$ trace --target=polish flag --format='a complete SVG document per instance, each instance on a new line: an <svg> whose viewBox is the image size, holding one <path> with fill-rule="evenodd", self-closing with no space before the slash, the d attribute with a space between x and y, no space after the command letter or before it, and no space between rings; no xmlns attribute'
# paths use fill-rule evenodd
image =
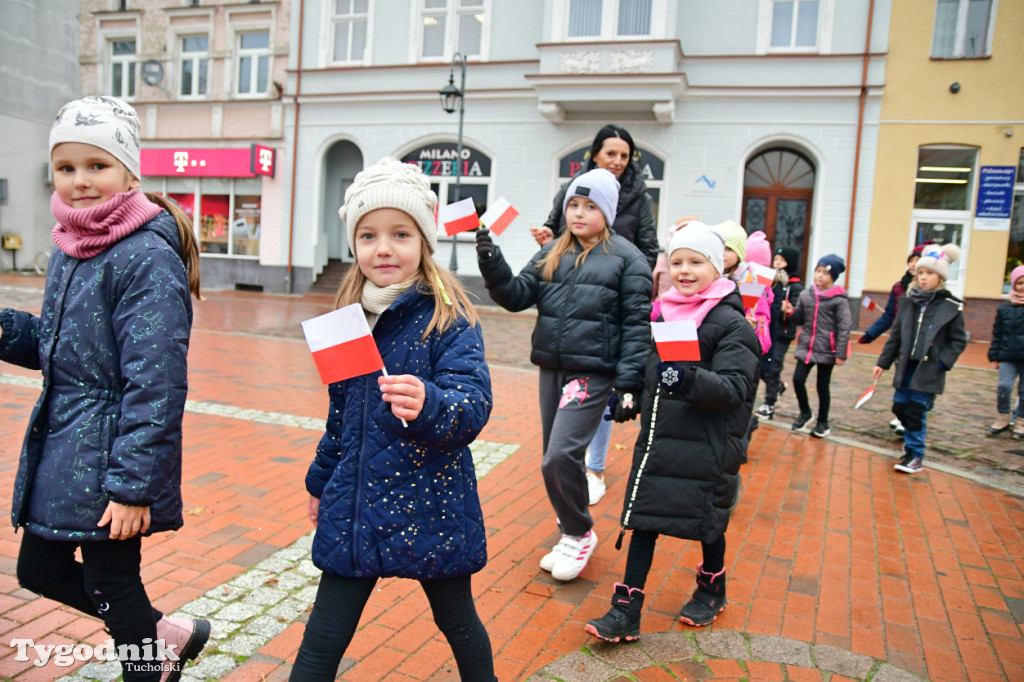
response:
<svg viewBox="0 0 1024 682"><path fill-rule="evenodd" d="M692 319L666 322L652 322L652 330L659 357L664 361L700 361L700 354L696 323Z"/></svg>
<svg viewBox="0 0 1024 682"><path fill-rule="evenodd" d="M855 405L855 409L857 409L870 400L873 396L877 383L876 382L860 396Z"/></svg>
<svg viewBox="0 0 1024 682"><path fill-rule="evenodd" d="M864 296L862 300L862 306L870 311L874 311L877 307L876 303L867 296Z"/></svg>
<svg viewBox="0 0 1024 682"><path fill-rule="evenodd" d="M479 227L480 222L472 197L440 207L438 214L438 223L444 226L446 233L450 236Z"/></svg>
<svg viewBox="0 0 1024 682"><path fill-rule="evenodd" d="M368 325L360 304L356 303L300 323L324 385L385 369L384 364Z"/></svg>
<svg viewBox="0 0 1024 682"><path fill-rule="evenodd" d="M480 218L480 222L488 229L496 235L500 235L507 227L520 213L503 197L499 197L498 200L491 205Z"/></svg>
<svg viewBox="0 0 1024 682"><path fill-rule="evenodd" d="M747 262L748 272L748 276L752 278L749 280L766 286L771 286L775 279L776 271L769 267L757 263Z"/></svg>
<svg viewBox="0 0 1024 682"><path fill-rule="evenodd" d="M743 302L744 308L754 308L757 304L758 300L763 294L765 290L765 285L757 282L743 282L739 284L739 289Z"/></svg>

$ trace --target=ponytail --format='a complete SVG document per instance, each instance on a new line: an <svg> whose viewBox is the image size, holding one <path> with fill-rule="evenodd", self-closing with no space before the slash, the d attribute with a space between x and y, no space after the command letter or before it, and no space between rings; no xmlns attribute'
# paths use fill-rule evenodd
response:
<svg viewBox="0 0 1024 682"><path fill-rule="evenodd" d="M161 195L145 191L145 196L153 203L168 211L174 218L177 225L182 248L181 257L186 269L190 292L199 300L203 300L200 294L200 264L198 244L193 228L191 219L180 207L177 203Z"/></svg>

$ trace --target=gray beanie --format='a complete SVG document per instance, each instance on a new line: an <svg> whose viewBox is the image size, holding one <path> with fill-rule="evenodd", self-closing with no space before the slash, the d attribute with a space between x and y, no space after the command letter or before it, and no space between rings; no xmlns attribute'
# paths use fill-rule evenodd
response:
<svg viewBox="0 0 1024 682"><path fill-rule="evenodd" d="M582 196L593 202L599 208L606 220L607 226L610 230L615 220L618 201L620 184L613 174L606 169L596 168L576 177L569 186L565 194L562 209L564 218L570 199L576 196Z"/></svg>
<svg viewBox="0 0 1024 682"><path fill-rule="evenodd" d="M385 157L357 174L354 180L345 193L345 201L339 210L339 216L346 224L349 246L355 254L355 230L362 216L374 210L385 208L397 209L409 215L418 226L431 254L435 251L437 243L437 230L435 212L437 197L430 187L429 181L416 165L401 162L389 157Z"/></svg>
<svg viewBox="0 0 1024 682"><path fill-rule="evenodd" d="M51 154L57 145L67 142L84 143L100 148L118 159L136 179L141 180L140 162L139 119L133 107L122 100L107 96L91 96L66 103L59 112L51 129L49 140L49 150Z"/></svg>
<svg viewBox="0 0 1024 682"><path fill-rule="evenodd" d="M692 221L675 231L670 241L667 253L670 260L673 252L679 249L685 248L699 253L709 260L721 276L724 270L724 260L725 238L721 232L699 221Z"/></svg>

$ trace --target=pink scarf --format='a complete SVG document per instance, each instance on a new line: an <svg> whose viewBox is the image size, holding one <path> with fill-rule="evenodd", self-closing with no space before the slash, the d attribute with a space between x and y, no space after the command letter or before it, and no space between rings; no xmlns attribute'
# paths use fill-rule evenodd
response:
<svg viewBox="0 0 1024 682"><path fill-rule="evenodd" d="M57 222L52 231L52 236L58 248L71 258L88 259L102 252L159 214L162 209L148 200L142 191L134 190L126 193L119 193L104 203L87 208L75 209L64 203L55 191L51 197L51 212Z"/></svg>
<svg viewBox="0 0 1024 682"><path fill-rule="evenodd" d="M683 295L674 286L661 295L661 314L664 320L669 321L694 319L698 329L708 312L720 302L727 295L736 289L736 284L727 277L721 277L715 281L703 291L692 295Z"/></svg>

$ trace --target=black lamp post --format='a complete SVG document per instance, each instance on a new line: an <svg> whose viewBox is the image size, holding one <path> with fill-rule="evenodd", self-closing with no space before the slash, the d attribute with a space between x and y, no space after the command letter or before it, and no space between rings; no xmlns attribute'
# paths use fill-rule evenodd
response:
<svg viewBox="0 0 1024 682"><path fill-rule="evenodd" d="M453 56L448 84L439 91L442 109L448 113L454 113L457 109L459 113L459 123L457 143L457 157L455 163L455 172L456 184L454 201L458 202L461 198L461 170L462 160L461 155L462 149L466 68L465 58L457 51ZM457 255L458 233L452 236L452 249L449 268L453 273L457 273ZM454 83L455 70L458 65L461 71L461 88L457 88Z"/></svg>

